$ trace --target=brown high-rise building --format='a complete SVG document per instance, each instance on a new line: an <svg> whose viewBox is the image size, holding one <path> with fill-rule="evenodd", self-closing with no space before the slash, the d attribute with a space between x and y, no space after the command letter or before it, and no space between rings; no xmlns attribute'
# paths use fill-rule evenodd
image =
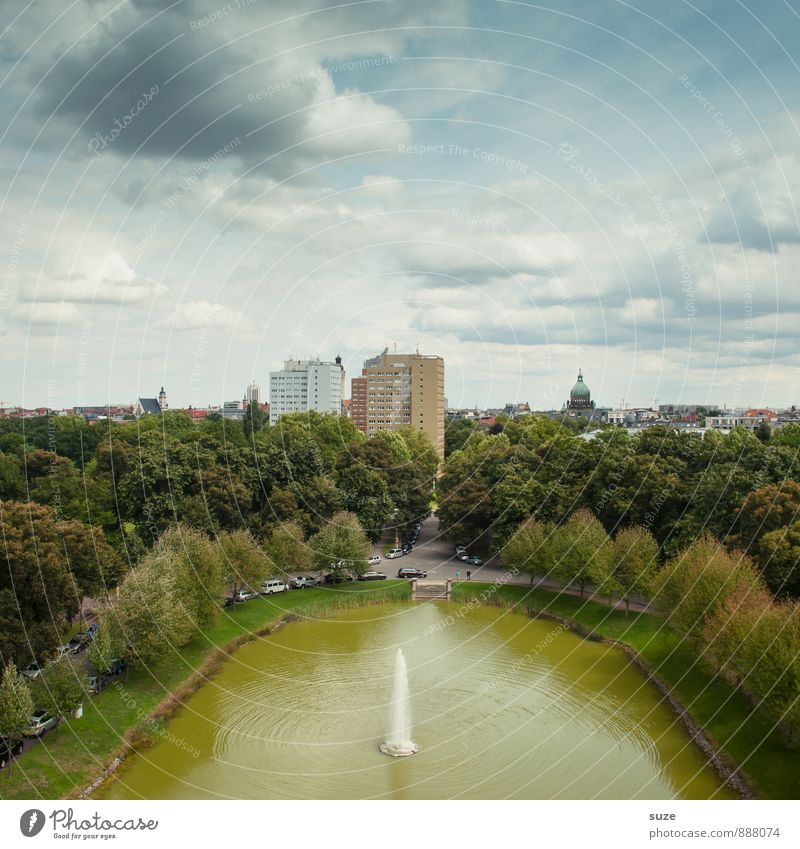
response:
<svg viewBox="0 0 800 849"><path fill-rule="evenodd" d="M367 433L368 426L367 405L367 376L363 376L353 377L351 381L351 394L350 417L356 427L362 432Z"/></svg>
<svg viewBox="0 0 800 849"><path fill-rule="evenodd" d="M426 433L442 459L444 455L444 362L441 357L418 354L390 354L386 349L382 354L366 362L361 376L352 380L352 415L354 423L368 435L384 430L394 430L409 426ZM365 397L365 416L356 402L357 393L360 399Z"/></svg>

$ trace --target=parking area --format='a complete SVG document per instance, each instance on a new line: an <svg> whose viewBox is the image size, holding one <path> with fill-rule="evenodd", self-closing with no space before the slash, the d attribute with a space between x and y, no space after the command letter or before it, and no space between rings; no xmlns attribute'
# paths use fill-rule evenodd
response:
<svg viewBox="0 0 800 849"><path fill-rule="evenodd" d="M395 543L393 536L386 536L381 542L374 545L372 554L382 555L383 560L378 568L390 577L396 577L398 568L413 567L427 572L429 577L445 579L454 579L458 570L462 579L466 579L466 569L470 569L473 579L492 582L499 579L504 572L492 564L495 558L491 558L481 567L469 567L455 558L455 549L453 543L443 537L438 530L438 517L432 516L423 521L419 537L411 553L402 557L389 560L384 556L383 551L386 545Z"/></svg>

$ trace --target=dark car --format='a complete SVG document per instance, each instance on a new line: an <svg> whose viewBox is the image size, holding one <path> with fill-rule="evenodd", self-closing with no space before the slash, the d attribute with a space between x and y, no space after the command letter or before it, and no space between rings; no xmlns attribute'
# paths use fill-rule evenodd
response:
<svg viewBox="0 0 800 849"><path fill-rule="evenodd" d="M0 770L9 764L12 757L15 757L21 753L24 745L22 740L4 737L0 737Z"/></svg>
<svg viewBox="0 0 800 849"><path fill-rule="evenodd" d="M90 641L90 637L85 633L80 633L71 638L67 644L70 653L77 654L85 649Z"/></svg>
<svg viewBox="0 0 800 849"><path fill-rule="evenodd" d="M118 659L113 659L107 669L101 674L105 677L113 677L122 673L127 669L128 665L126 661Z"/></svg>
<svg viewBox="0 0 800 849"><path fill-rule="evenodd" d="M358 581L381 580L386 579L387 575L384 573L376 571L367 571L358 576Z"/></svg>
<svg viewBox="0 0 800 849"><path fill-rule="evenodd" d="M351 574L345 573L329 573L324 576L324 584L331 584L348 583L354 580Z"/></svg>
<svg viewBox="0 0 800 849"><path fill-rule="evenodd" d="M427 572L411 567L406 567L398 570L398 578L427 578Z"/></svg>
<svg viewBox="0 0 800 849"><path fill-rule="evenodd" d="M408 543L407 543L402 546L402 550L404 554L409 554L413 549L413 545Z"/></svg>

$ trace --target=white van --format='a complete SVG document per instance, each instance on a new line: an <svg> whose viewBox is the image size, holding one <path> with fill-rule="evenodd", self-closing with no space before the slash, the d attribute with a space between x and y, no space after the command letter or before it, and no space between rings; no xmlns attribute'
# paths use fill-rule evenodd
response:
<svg viewBox="0 0 800 849"><path fill-rule="evenodd" d="M269 580L261 584L261 595L270 595L274 593L282 593L287 591L288 589L287 585L282 581L278 580Z"/></svg>

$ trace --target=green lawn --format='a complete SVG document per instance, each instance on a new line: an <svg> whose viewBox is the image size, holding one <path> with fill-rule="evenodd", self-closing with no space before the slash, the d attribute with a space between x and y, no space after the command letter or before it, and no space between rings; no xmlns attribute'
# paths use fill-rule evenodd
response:
<svg viewBox="0 0 800 849"><path fill-rule="evenodd" d="M203 663L214 657L216 650L263 631L289 615L325 615L341 608L380 601L409 599L411 585L406 581L390 580L379 584L363 582L330 588L308 589L250 601L225 610L214 628L151 669L131 669L128 681L121 687L110 686L85 704L83 718L66 720L60 727L57 741L53 731L45 736L41 743L22 755L12 768L0 771L0 799L61 798L77 792L99 774L123 745L123 735L138 724L141 717L146 716L193 676ZM185 695L192 690L183 687ZM193 684L202 684L202 678Z"/></svg>
<svg viewBox="0 0 800 849"><path fill-rule="evenodd" d="M453 589L453 600L457 602L477 597L520 606L520 613L530 609L569 618L605 637L623 641L633 647L673 692L710 738L734 761L741 766L742 772L756 792L767 798L800 799L800 772L797 768L798 752L790 749L784 736L773 728L773 722L752 706L743 694L702 669L695 654L659 618L652 615L632 613L626 620L624 612L568 595L542 589L529 589L518 586L503 586L490 593L491 584L461 582Z"/></svg>

